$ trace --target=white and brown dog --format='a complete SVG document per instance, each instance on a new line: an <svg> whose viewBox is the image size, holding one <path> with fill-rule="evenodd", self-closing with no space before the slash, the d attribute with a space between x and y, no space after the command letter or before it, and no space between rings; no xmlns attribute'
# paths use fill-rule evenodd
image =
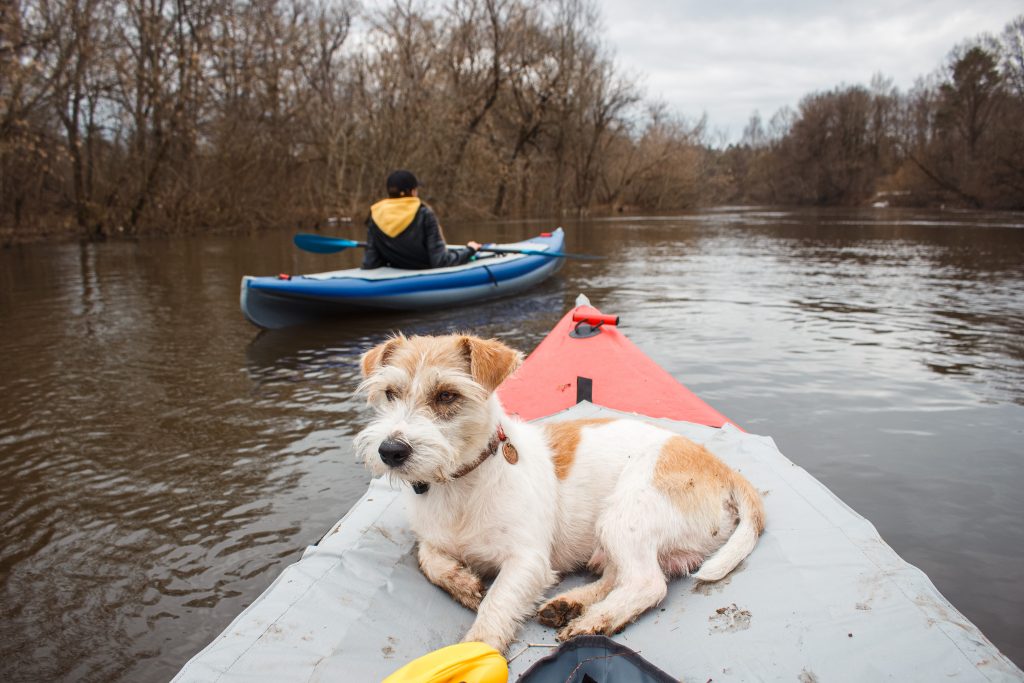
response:
<svg viewBox="0 0 1024 683"><path fill-rule="evenodd" d="M537 613L541 623L558 628L561 641L580 634L615 633L667 595L667 577L691 573L700 581L719 581L752 551L765 522L760 495L747 481L704 448L667 430L634 419L582 420L532 425L507 416L493 391L521 363L521 355L498 341L454 334L441 337L395 337L362 355L363 385L378 415L355 439L356 450L374 473L401 479L413 486L411 524L419 539L418 560L424 575L478 615L464 640L485 642L503 651L512 643L520 623L530 616L559 573L576 571L587 565L602 575L595 582L563 593L541 605ZM486 593L482 577L496 577Z"/></svg>

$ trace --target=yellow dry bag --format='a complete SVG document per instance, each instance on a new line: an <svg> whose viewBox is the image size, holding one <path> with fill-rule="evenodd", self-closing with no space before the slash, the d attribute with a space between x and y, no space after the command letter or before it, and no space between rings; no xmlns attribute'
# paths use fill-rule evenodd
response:
<svg viewBox="0 0 1024 683"><path fill-rule="evenodd" d="M494 648L481 642L470 642L445 647L423 656L409 663L386 678L382 683L508 683L508 665L503 656Z"/></svg>

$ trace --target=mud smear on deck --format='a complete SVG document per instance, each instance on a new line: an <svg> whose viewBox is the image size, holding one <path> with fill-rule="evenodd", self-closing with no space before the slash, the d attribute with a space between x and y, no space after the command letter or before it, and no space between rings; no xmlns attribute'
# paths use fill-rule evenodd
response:
<svg viewBox="0 0 1024 683"><path fill-rule="evenodd" d="M751 612L739 608L734 603L726 607L718 608L713 616L708 617L710 625L709 634L734 632L750 628L752 617Z"/></svg>

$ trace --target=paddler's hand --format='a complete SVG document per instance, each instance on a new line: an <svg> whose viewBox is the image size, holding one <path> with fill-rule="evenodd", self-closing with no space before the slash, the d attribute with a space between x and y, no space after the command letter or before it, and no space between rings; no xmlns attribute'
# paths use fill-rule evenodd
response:
<svg viewBox="0 0 1024 683"><path fill-rule="evenodd" d="M480 243L475 241L468 241L466 246L470 248L474 253L480 250L484 246Z"/></svg>

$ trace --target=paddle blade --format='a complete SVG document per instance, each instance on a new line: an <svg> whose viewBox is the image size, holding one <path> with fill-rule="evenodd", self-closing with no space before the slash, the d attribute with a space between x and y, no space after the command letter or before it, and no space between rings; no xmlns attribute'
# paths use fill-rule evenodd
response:
<svg viewBox="0 0 1024 683"><path fill-rule="evenodd" d="M314 253L327 254L336 253L352 247L366 246L361 243L356 241L339 238L330 237L306 233L295 234L293 241L298 248Z"/></svg>

